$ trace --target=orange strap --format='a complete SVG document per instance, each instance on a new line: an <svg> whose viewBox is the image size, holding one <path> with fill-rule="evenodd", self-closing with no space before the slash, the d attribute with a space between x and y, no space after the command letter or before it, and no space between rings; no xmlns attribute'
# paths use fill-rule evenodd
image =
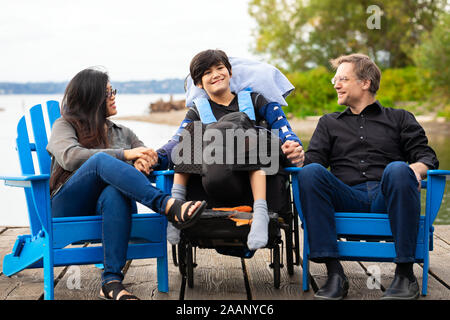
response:
<svg viewBox="0 0 450 320"><path fill-rule="evenodd" d="M248 212L252 212L252 207L248 206L236 206L238 207L224 208L212 208L212 210L217 211L231 211Z"/></svg>

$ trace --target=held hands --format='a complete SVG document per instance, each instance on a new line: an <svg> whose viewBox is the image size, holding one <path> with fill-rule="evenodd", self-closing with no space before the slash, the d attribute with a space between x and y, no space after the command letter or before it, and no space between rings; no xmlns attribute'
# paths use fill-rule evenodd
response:
<svg viewBox="0 0 450 320"><path fill-rule="evenodd" d="M158 161L158 157L157 153L153 149L144 147L139 147L132 149L124 150L124 158L127 160L134 160L134 167L141 172L148 175L152 172L152 168Z"/></svg>
<svg viewBox="0 0 450 320"><path fill-rule="evenodd" d="M281 148L283 152L287 157L290 161L290 162L298 167L302 167L305 158L305 154L303 148L298 142L290 140L287 140L281 147Z"/></svg>

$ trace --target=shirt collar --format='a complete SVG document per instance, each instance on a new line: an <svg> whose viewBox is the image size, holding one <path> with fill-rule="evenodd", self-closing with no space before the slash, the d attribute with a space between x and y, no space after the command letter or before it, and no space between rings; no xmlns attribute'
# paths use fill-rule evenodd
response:
<svg viewBox="0 0 450 320"><path fill-rule="evenodd" d="M119 126L112 121L108 119L106 119L106 123L108 128L109 129L113 127L117 128L121 128Z"/></svg>
<svg viewBox="0 0 450 320"><path fill-rule="evenodd" d="M361 113L361 114L376 113L381 112L382 108L383 108L381 104L377 99L375 102L365 107ZM339 118L345 115L354 115L350 109L350 107L347 107L345 110L340 113L339 114L337 118Z"/></svg>

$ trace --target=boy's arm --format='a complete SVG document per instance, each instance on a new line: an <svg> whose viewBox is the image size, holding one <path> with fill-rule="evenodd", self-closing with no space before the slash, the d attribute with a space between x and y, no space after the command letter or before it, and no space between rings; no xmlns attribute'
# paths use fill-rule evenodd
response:
<svg viewBox="0 0 450 320"><path fill-rule="evenodd" d="M278 135L282 142L282 151L291 162L294 165L299 166L303 166L304 156L304 152L303 147L301 141L298 137L293 131L282 109L281 105L275 102L270 102L272 103L267 103L258 109L260 116L264 118L267 122L270 129L274 129L278 130Z"/></svg>
<svg viewBox="0 0 450 320"><path fill-rule="evenodd" d="M296 141L301 147L302 143L298 137L293 131L282 109L281 105L275 102L270 102L258 108L258 111L261 117L263 117L267 122L269 126L269 129L274 129L278 130L278 135L284 145L287 140Z"/></svg>
<svg viewBox="0 0 450 320"><path fill-rule="evenodd" d="M185 119L181 123L179 127L175 133L169 141L164 145L157 150L158 158L158 164L152 169L157 170L164 170L172 167L173 163L171 158L171 154L173 149L179 142L180 137L182 131L186 126L189 122L200 120L198 114L194 108L196 107L191 107L186 114Z"/></svg>

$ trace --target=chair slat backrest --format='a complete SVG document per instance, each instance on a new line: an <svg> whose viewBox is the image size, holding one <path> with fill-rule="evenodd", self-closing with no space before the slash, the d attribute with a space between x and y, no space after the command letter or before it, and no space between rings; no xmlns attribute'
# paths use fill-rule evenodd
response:
<svg viewBox="0 0 450 320"><path fill-rule="evenodd" d="M51 129L52 128L55 121L61 116L59 103L56 101L55 101L52 100L47 102L47 110Z"/></svg>
<svg viewBox="0 0 450 320"><path fill-rule="evenodd" d="M30 142L30 133L25 116L20 119L17 128L17 134L16 145L22 174L35 174L37 171L33 159L32 153L36 152L40 174L50 174L51 159L46 149L48 141L44 118L42 104L34 105L30 110L30 114L32 131L34 138L34 142ZM33 200L32 190L29 188L24 188L27 203L30 225L31 233L33 236L37 235L42 228ZM52 127L54 123L60 116L59 102L55 101L47 101L47 110L50 127Z"/></svg>
<svg viewBox="0 0 450 320"><path fill-rule="evenodd" d="M46 149L48 142L44 119L43 114L42 106L40 104L35 106L30 109L30 113L32 126L35 142L35 149L41 174L49 174L51 161L50 157Z"/></svg>
<svg viewBox="0 0 450 320"><path fill-rule="evenodd" d="M35 145L30 143L26 121L24 115L19 121L17 128L17 134L16 145L19 158L20 167L23 174L35 174L35 172L32 155L32 150L35 149ZM34 236L38 234L42 227L37 214L33 201L32 190L28 188L24 188L25 195L27 203L31 234Z"/></svg>

